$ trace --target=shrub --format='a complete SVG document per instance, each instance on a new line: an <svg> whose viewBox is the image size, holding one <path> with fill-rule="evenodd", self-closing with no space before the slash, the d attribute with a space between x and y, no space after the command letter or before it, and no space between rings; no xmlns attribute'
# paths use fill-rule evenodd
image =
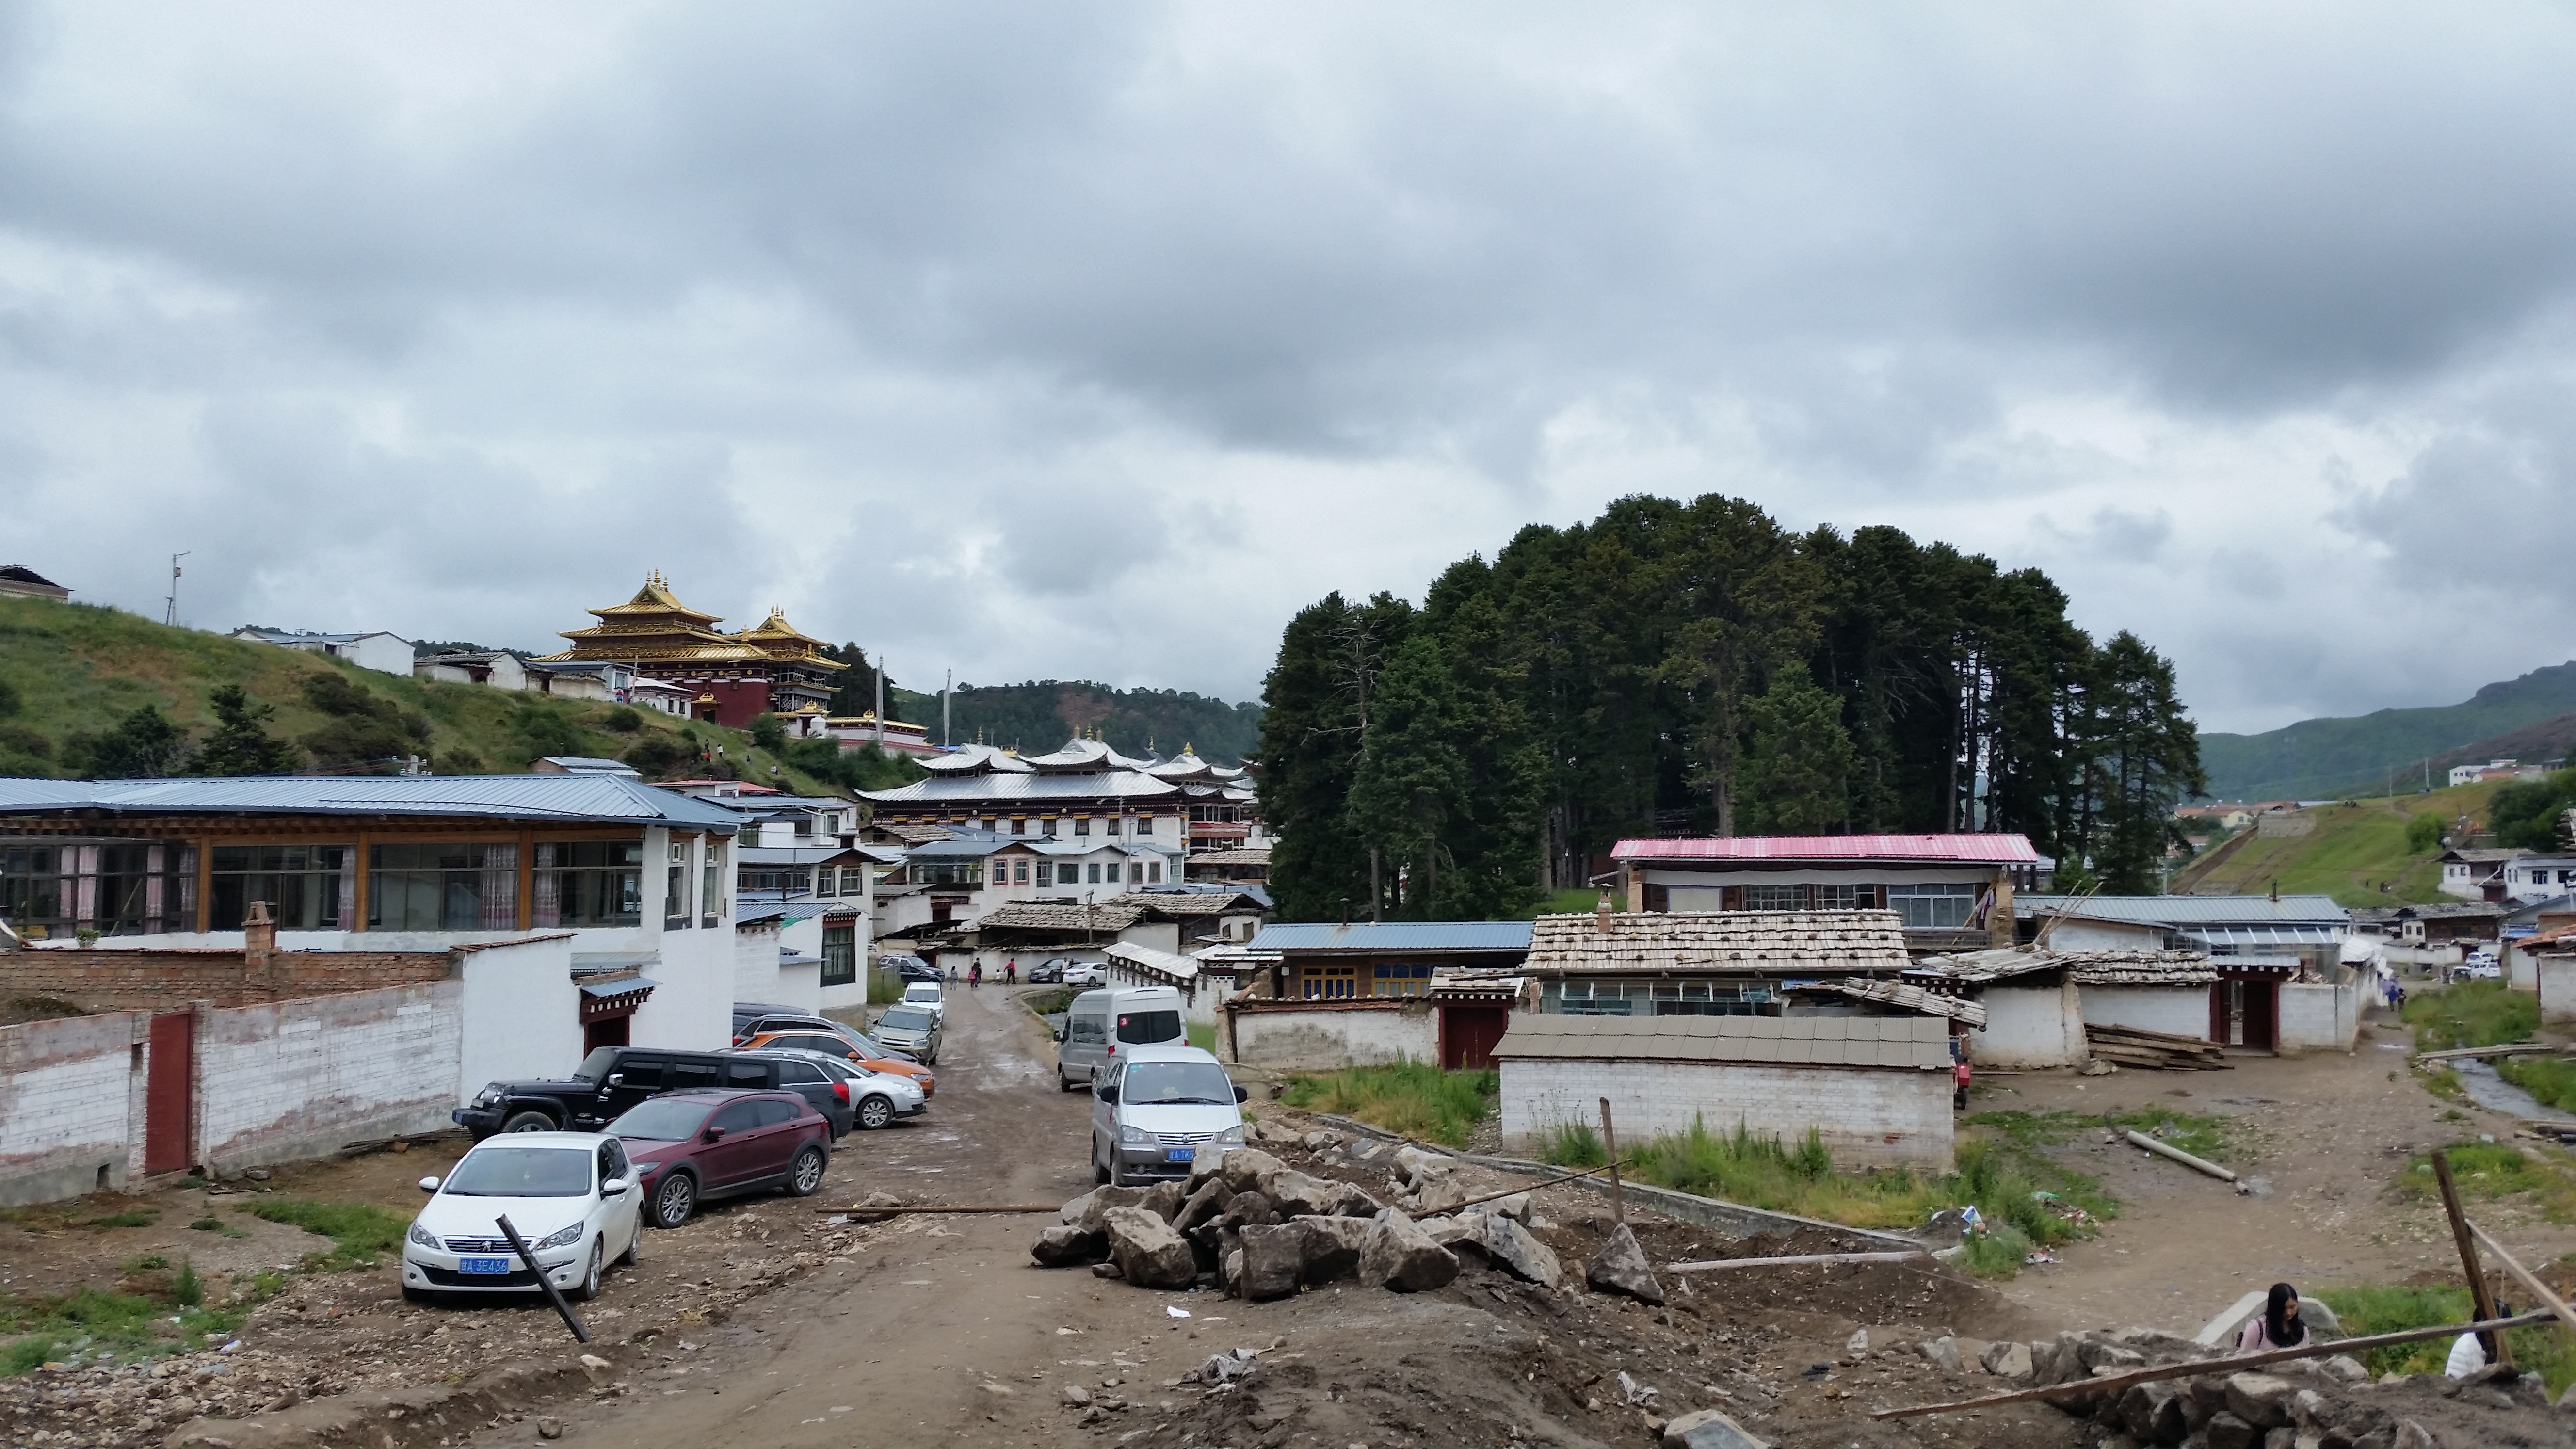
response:
<svg viewBox="0 0 2576 1449"><path fill-rule="evenodd" d="M270 1197L242 1209L263 1220L297 1226L334 1240L332 1251L307 1259L309 1266L330 1269L371 1266L378 1255L398 1250L408 1219L373 1204L322 1201L313 1199Z"/></svg>
<svg viewBox="0 0 2576 1449"><path fill-rule="evenodd" d="M2438 848L2443 833L2444 819L2433 811L2416 814L2409 822L2407 832L2407 844L2410 854L2427 854Z"/></svg>
<svg viewBox="0 0 2576 1449"><path fill-rule="evenodd" d="M613 732L623 734L633 734L642 729L644 722L640 713L631 707L621 705L607 712L601 721L602 727Z"/></svg>
<svg viewBox="0 0 2576 1449"><path fill-rule="evenodd" d="M192 1260L184 1258L173 1279L169 1295L173 1302L183 1307L196 1307L202 1304L204 1297L203 1284L193 1267Z"/></svg>
<svg viewBox="0 0 2576 1449"><path fill-rule="evenodd" d="M1387 1066L1360 1067L1293 1077L1282 1098L1290 1107L1350 1116L1402 1134L1422 1137L1453 1146L1463 1146L1470 1132L1494 1106L1499 1094L1499 1074L1493 1071L1444 1072L1435 1066L1410 1061Z"/></svg>
<svg viewBox="0 0 2576 1449"><path fill-rule="evenodd" d="M2530 1037L2539 1025L2539 1006L2536 996L2508 990L2500 981L2476 981L2410 997L2403 1008L2402 1019L2416 1028L2418 1050L2434 1050L2515 1042Z"/></svg>

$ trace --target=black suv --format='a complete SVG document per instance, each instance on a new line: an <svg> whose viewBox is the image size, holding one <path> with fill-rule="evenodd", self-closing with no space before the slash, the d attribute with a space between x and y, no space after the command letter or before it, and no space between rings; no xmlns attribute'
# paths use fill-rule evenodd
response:
<svg viewBox="0 0 2576 1449"><path fill-rule="evenodd" d="M468 1105L452 1110L451 1117L478 1141L499 1132L568 1130L598 1131L641 1101L664 1092L692 1089L782 1090L798 1093L829 1121L835 1140L850 1132L855 1111L845 1092L820 1066L786 1057L761 1057L638 1047L599 1047L587 1055L568 1079L489 1083Z"/></svg>

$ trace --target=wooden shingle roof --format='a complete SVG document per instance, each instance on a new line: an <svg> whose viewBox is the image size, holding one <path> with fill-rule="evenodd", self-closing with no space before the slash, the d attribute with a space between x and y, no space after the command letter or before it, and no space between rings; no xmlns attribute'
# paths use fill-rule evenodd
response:
<svg viewBox="0 0 2576 1449"><path fill-rule="evenodd" d="M1542 916L1535 923L1526 969L1534 973L1563 972L1626 974L1717 970L1795 973L1901 972L1909 964L1900 918L1891 911L1829 912L1624 913Z"/></svg>

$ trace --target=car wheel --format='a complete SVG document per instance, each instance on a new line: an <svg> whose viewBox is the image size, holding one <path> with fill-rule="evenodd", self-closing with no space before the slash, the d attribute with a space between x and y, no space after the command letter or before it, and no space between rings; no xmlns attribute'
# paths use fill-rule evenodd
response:
<svg viewBox="0 0 2576 1449"><path fill-rule="evenodd" d="M543 1111L530 1109L513 1114L504 1121L501 1131L508 1133L547 1131L556 1130L557 1123Z"/></svg>
<svg viewBox="0 0 2576 1449"><path fill-rule="evenodd" d="M787 1190L792 1196L810 1196L820 1188L828 1161L828 1153L820 1145L809 1144L799 1151L791 1163L787 1180Z"/></svg>
<svg viewBox="0 0 2576 1449"><path fill-rule="evenodd" d="M1092 1165L1095 1184L1107 1184L1111 1178L1111 1171L1102 1165L1098 1137L1096 1132L1092 1139Z"/></svg>
<svg viewBox="0 0 2576 1449"><path fill-rule="evenodd" d="M1123 1160L1113 1144L1108 1151L1109 1165L1108 1184L1115 1187L1126 1187L1130 1185L1123 1165Z"/></svg>
<svg viewBox="0 0 2576 1449"><path fill-rule="evenodd" d="M685 1223L693 1213L697 1198L697 1183L689 1174L675 1172L663 1181L654 1195L650 1217L654 1226L666 1229L675 1229Z"/></svg>
<svg viewBox="0 0 2576 1449"><path fill-rule="evenodd" d="M640 1212L629 1242L617 1260L620 1267L631 1267L640 1262L645 1231L645 1223Z"/></svg>
<svg viewBox="0 0 2576 1449"><path fill-rule="evenodd" d="M1070 1092L1075 1090L1075 1084L1059 1070L1059 1086L1060 1092Z"/></svg>
<svg viewBox="0 0 2576 1449"><path fill-rule="evenodd" d="M583 1280L567 1291L566 1296L573 1301L582 1302L592 1300L598 1295L605 1261L604 1240L595 1238Z"/></svg>
<svg viewBox="0 0 2576 1449"><path fill-rule="evenodd" d="M857 1110L857 1126L866 1130L878 1130L887 1126L893 1118L894 1112L890 1101L883 1096L871 1095L862 1100Z"/></svg>

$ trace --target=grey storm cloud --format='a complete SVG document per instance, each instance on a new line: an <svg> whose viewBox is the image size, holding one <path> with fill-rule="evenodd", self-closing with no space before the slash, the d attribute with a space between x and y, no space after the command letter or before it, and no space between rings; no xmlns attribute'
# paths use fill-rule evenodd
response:
<svg viewBox="0 0 2576 1449"><path fill-rule="evenodd" d="M2487 547L2481 519L2570 516L2569 301L2576 256L2576 19L2557 7L2056 7L1024 6L143 6L0 3L0 546L98 600L157 610L166 554L188 548L191 618L537 645L660 567L694 604L746 621L778 603L807 631L889 651L903 680L1082 677L1252 695L1287 614L1330 589L1416 593L1441 564L1634 491L1742 493L1800 526L1889 522L2058 576L2088 628L2134 628L2173 655L2202 720L2225 729L2446 697L2576 651L2572 630L2497 639L2477 621L2560 541L2547 525ZM2432 563L2493 585L2432 597L2404 582Z"/></svg>

